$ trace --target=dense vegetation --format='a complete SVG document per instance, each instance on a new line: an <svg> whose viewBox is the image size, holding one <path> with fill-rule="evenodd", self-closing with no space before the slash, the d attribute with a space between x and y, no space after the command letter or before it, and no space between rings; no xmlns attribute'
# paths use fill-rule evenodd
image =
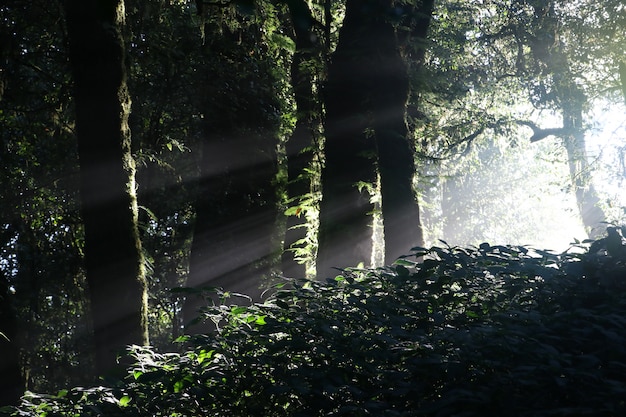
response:
<svg viewBox="0 0 626 417"><path fill-rule="evenodd" d="M216 304L205 307L200 318L214 323L215 333L178 338L181 353L158 353L150 347L133 346L129 351L134 360L125 379L94 388L63 389L55 395L26 394L17 416L28 416L298 416L443 416L525 415L540 416L617 416L626 412L626 297L626 241L621 239L626 228L613 228L607 237L593 243L589 250L558 254L521 247L480 245L476 248L441 247L415 248L413 254L386 268L347 270L327 281L287 280L277 285L267 302L250 306Z"/></svg>
<svg viewBox="0 0 626 417"><path fill-rule="evenodd" d="M582 412L618 413L622 357L619 348L624 268L623 229L613 226L626 222L626 133L621 123L626 95L626 11L621 0L154 0L4 0L0 10L0 406L21 404L16 414L248 415L253 414L460 414L508 405L519 414ZM531 250L557 241L559 252L575 238L595 240L586 254ZM117 358L130 344L131 354Z"/></svg>

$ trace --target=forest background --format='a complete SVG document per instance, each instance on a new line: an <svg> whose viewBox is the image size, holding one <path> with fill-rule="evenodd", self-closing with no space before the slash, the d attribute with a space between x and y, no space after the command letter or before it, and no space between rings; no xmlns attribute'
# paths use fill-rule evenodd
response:
<svg viewBox="0 0 626 417"><path fill-rule="evenodd" d="M622 62L626 9L620 2L491 0L473 1L259 1L255 2L111 1L24 2L11 0L0 6L1 221L0 226L0 403L11 404L26 390L45 391L87 383L115 368L115 351L129 344L148 345L167 352L180 334L205 330L202 326L188 327L204 299L172 288L214 286L259 300L278 276L328 278L338 273L333 267L389 265L416 246L430 246L441 239L453 246L489 242L542 245L563 251L571 240L601 237L606 222L623 222L626 143L621 125L626 94L626 70Z"/></svg>

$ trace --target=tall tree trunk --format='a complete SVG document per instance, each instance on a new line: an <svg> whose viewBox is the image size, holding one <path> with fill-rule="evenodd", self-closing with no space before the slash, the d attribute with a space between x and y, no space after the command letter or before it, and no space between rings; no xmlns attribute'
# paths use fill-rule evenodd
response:
<svg viewBox="0 0 626 417"><path fill-rule="evenodd" d="M90 296L94 330L96 371L102 375L116 369L117 354L129 344L148 344L147 311L147 294L144 263L137 225L137 207L134 162L131 153L131 141L128 123L130 100L126 85L125 48L122 33L124 22L124 4L122 0L67 0L66 14L70 46L70 58L75 87L76 119L80 169L81 212L85 230L85 267Z"/></svg>
<svg viewBox="0 0 626 417"><path fill-rule="evenodd" d="M414 157L415 153L406 121L406 107L409 97L409 67L401 53L401 47L415 60L412 70L419 70L423 60L424 44L432 11L433 1L419 2L410 13L415 17L414 27L405 39L397 33L388 17L384 15L376 20L368 32L372 35L371 57L370 64L373 68L370 89L374 132L378 149L378 166L379 166L385 241L385 264L391 264L400 256L408 253L411 247L423 244L423 235L420 222L418 201L413 182L416 173ZM391 1L381 1L382 6L390 11L393 5ZM417 49L411 54L406 50ZM416 43L417 47L407 43Z"/></svg>
<svg viewBox="0 0 626 417"><path fill-rule="evenodd" d="M562 139L568 158L570 177L575 194L579 213L589 238L596 239L604 236L604 229L603 224L606 220L606 216L599 204L601 200L592 182L591 171L587 157L585 135L582 125L582 109L578 100L565 101L562 110L564 131L572 132Z"/></svg>
<svg viewBox="0 0 626 417"><path fill-rule="evenodd" d="M226 33L219 42L208 46L207 53L224 57L224 64L218 68L207 71L203 132L204 136L196 210L196 218L189 267L188 287L219 287L228 292L245 294L257 302L261 299L263 278L269 274L278 250L275 232L277 217L277 192L274 184L277 172L277 142L273 122L268 121L267 114L259 102L272 103L276 96L264 89L251 90L250 85L265 82L270 83L271 79L246 78L257 76L255 71L248 71L250 62L241 57L249 57L246 42L259 42L253 30L230 31L225 29ZM184 302L183 313L185 325L195 318L204 300L189 295ZM187 329L195 333L210 331L210 325L201 325ZM224 92L224 84L229 84L232 89ZM241 78L233 80L232 74L240 74ZM236 304L245 300L235 299Z"/></svg>
<svg viewBox="0 0 626 417"><path fill-rule="evenodd" d="M371 213L374 208L367 193L359 192L355 184L375 183L377 161L379 170L385 243L385 263L390 263L423 241L417 198L413 185L415 173L414 153L406 121L406 107L410 91L407 62L401 53L401 48L407 49L411 38L424 42L434 2L427 0L407 9L411 30L399 36L391 19L399 6L390 0L377 0L369 1L347 0L346 15L340 34L338 47L332 57L326 89L326 165L322 173L323 196L321 205L318 262L318 272L327 273L332 266L349 266L361 262L368 263L371 258ZM423 43L413 55L420 66L423 56Z"/></svg>
<svg viewBox="0 0 626 417"><path fill-rule="evenodd" d="M19 348L17 344L18 326L15 309L12 301L15 295L11 294L9 281L1 269L0 272L0 376L0 407L8 405L18 405L19 400L25 389L25 383L23 379L20 364Z"/></svg>
<svg viewBox="0 0 626 417"><path fill-rule="evenodd" d="M339 35L339 41L328 68L328 77L324 92L324 101L326 113L325 128L325 165L322 171L322 200L320 205L319 244L317 263L317 275L322 277L332 274L332 268L355 266L362 263L369 266L372 256L372 214L374 207L366 184L374 186L377 177L375 168L376 150L375 138L371 129L371 116L369 102L370 55L369 50L373 38L367 31L376 12L364 7L361 0L347 0L346 13Z"/></svg>
<svg viewBox="0 0 626 417"><path fill-rule="evenodd" d="M583 126L583 109L587 100L586 94L577 84L571 71L569 60L558 37L560 23L552 1L547 4L539 4L534 6L535 14L537 21L537 35L531 38L531 46L536 60L545 68L544 72L552 75L552 87L556 97L552 98L560 108L563 120L563 130L568 133L563 138L563 143L568 155L571 182L574 190L580 216L589 238L597 238L603 236L602 222L606 220L605 214L598 204L600 199L592 183L590 167L587 159L585 137Z"/></svg>
<svg viewBox="0 0 626 417"><path fill-rule="evenodd" d="M196 208L196 216L190 261L190 269L187 286L192 288L213 287L221 288L227 292L244 294L258 302L261 298L262 277L268 274L274 252L272 239L276 220L275 199L269 201L257 201L251 207L245 203L249 198L247 184L252 188L265 181L266 192L274 177L276 165L269 161L243 161L241 153L246 153L243 149L253 149L255 143L244 143L244 138L236 139L231 136L221 135L213 140L207 138L204 147L201 169L201 178ZM183 314L185 325L197 317L199 308L204 304L203 300L189 295L185 301ZM223 160L228 160L236 165L239 161L247 166L231 171L215 172ZM198 326L192 331L203 332L209 330L207 326ZM216 152L216 143L220 144L220 152ZM236 299L237 304L245 300Z"/></svg>
<svg viewBox="0 0 626 417"><path fill-rule="evenodd" d="M314 155L313 148L317 123L316 108L317 101L314 94L313 83L314 71L311 64L314 58L313 25L313 18L307 3L303 0L289 0L288 4L292 23L294 27L296 48L291 67L291 80L297 111L297 118L294 130L286 145L288 178L287 193L289 200L289 207L299 207L301 203L300 199L311 191L311 177L305 170L311 167ZM286 217L286 229L283 247L284 251L281 259L283 275L289 277L304 277L306 273L306 265L296 260L295 250L304 248L308 230L306 217L297 209L298 214L293 214Z"/></svg>

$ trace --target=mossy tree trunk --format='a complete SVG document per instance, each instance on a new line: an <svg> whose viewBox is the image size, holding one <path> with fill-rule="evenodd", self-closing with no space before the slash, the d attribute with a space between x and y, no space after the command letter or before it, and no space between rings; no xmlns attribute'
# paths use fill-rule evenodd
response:
<svg viewBox="0 0 626 417"><path fill-rule="evenodd" d="M348 267L360 264L370 265L372 256L372 213L375 208L367 188L375 186L377 180L376 163L376 142L372 131L369 90L371 77L371 44L377 35L369 31L372 21L376 19L376 11L370 11L360 0L348 0L346 4L346 14L340 31L338 44L329 64L327 82L324 89L325 121L325 163L321 176L322 198L320 205L319 244L317 263L317 275L322 278L333 274L333 267Z"/></svg>
<svg viewBox="0 0 626 417"><path fill-rule="evenodd" d="M131 151L131 139L128 124L130 100L126 84L125 46L122 34L124 23L124 3L120 0L67 0L66 15L70 46L70 61L74 79L74 92L81 181L80 185L81 207L85 236L85 267L90 296L94 330L96 371L102 375L116 369L117 354L129 344L148 344L147 311L147 293L144 262L138 231L135 169Z"/></svg>
<svg viewBox="0 0 626 417"><path fill-rule="evenodd" d="M297 118L294 130L286 145L288 179L287 188L287 194L290 208L296 208L297 213L286 217L286 229L283 247L284 251L281 259L283 275L289 277L304 277L306 273L306 265L296 260L295 250L306 246L305 240L308 232L308 223L301 205L301 199L312 191L311 186L311 177L307 170L313 162L314 154L315 132L319 123L318 118L317 100L314 91L315 46L313 34L313 18L307 3L303 0L290 0L288 4L294 32L296 48L291 66L291 80L294 98L297 110Z"/></svg>

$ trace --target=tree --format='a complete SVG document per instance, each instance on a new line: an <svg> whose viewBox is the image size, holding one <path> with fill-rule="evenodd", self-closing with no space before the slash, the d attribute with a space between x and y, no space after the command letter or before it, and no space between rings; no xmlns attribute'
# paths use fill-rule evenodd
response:
<svg viewBox="0 0 626 417"><path fill-rule="evenodd" d="M19 353L19 348L16 341L18 334L18 326L15 307L11 301L10 286L6 277L4 271L0 270L0 373L3 377L0 381L0 407L6 405L18 405L20 396L23 394L25 386L21 371Z"/></svg>
<svg viewBox="0 0 626 417"><path fill-rule="evenodd" d="M197 179L200 154L200 123L198 103L202 88L191 89L190 86L203 85L203 72L197 70L210 63L210 58L196 52L202 36L196 22L189 18L193 7L188 3L171 4L167 1L127 1L127 26L131 35L127 43L129 51L129 66L128 87L132 96L133 107L129 120L133 141L133 154L137 167L139 222L142 246L146 258L149 299L149 329L151 345L162 350L172 349L172 343L181 333L183 324L182 309L183 298L170 290L185 285L189 266L189 255L193 231L195 189L193 185Z"/></svg>
<svg viewBox="0 0 626 417"><path fill-rule="evenodd" d="M322 198L320 205L319 244L317 262L317 276L328 275L333 267L355 266L361 263L369 265L372 257L372 230L370 213L374 210L370 192L375 186L377 177L375 166L376 146L374 137L370 131L367 97L369 87L368 78L370 71L367 52L372 38L367 29L376 18L376 13L360 5L358 1L347 1L346 14L339 33L339 40L328 68L327 82L324 88L325 126L324 165L321 176Z"/></svg>
<svg viewBox="0 0 626 417"><path fill-rule="evenodd" d="M529 46L534 66L525 67L522 61L518 66L521 75L530 71L538 78L536 99L539 105L546 105L550 103L560 110L562 119L562 130L559 134L567 151L572 185L576 198L580 214L590 238L600 237L604 231L601 225L607 218L599 205L600 199L591 180L591 168L588 161L586 149L583 110L589 103L584 91L576 80L577 76L572 69L571 60L564 47L566 41L561 33L559 17L556 10L557 4L553 1L546 3L531 3L533 13L530 26L517 26L516 31L524 42Z"/></svg>
<svg viewBox="0 0 626 417"><path fill-rule="evenodd" d="M370 213L375 209L369 194L376 186L379 172L385 235L385 262L391 262L414 246L422 243L417 202L413 186L415 169L406 120L406 106L409 95L408 67L401 53L394 21L408 13L402 8L389 1L347 1L346 14L339 35L339 42L329 65L324 101L326 109L325 130L325 165L322 172L322 201L320 207L320 222L318 264L318 273L327 274L331 268L370 263L372 255L372 230ZM417 33L420 41L424 41L433 2L420 2L413 10L407 5L409 16L420 15Z"/></svg>
<svg viewBox="0 0 626 417"><path fill-rule="evenodd" d="M410 87L409 76L410 72L419 72L424 62L426 39L434 5L434 0L420 0L414 5L407 5L407 10L395 11L405 17L406 33L395 31L391 20L380 21L376 32L375 56L381 61L377 64L381 69L371 84L371 94L373 129L376 136L384 228L385 264L389 265L399 257L406 254L411 247L423 245L424 241L420 220L420 213L414 183L416 173L415 162L415 151L412 139L412 133L407 126L407 105L410 95ZM393 2L388 5L392 11ZM400 36L403 42L398 42Z"/></svg>
<svg viewBox="0 0 626 417"><path fill-rule="evenodd" d="M18 405L20 396L25 392L26 384L22 374L20 355L20 347L18 343L18 320L16 303L11 288L11 282L5 271L7 265L0 265L0 376L0 407L7 405ZM8 81L7 70L15 48L15 42L8 29L1 27L0 32L0 91L0 101L1 103ZM16 217L13 208L5 199L1 200L0 209L5 217L0 225L0 259L6 258L7 252L6 248L10 245L10 241L16 237L10 226L5 222L9 222ZM10 157L9 147L4 136L2 134L0 152L3 162L0 172L0 189L7 190L13 185L9 175L13 164Z"/></svg>
<svg viewBox="0 0 626 417"><path fill-rule="evenodd" d="M72 384L84 384L93 375L91 326L88 315L83 264L83 236L78 213L78 177L77 144L73 133L74 117L70 94L70 74L67 56L65 23L62 17L62 4L39 1L30 2L27 8L21 1L6 1L0 8L3 24L10 35L7 44L3 43L4 95L0 104L0 152L2 161L0 189L4 190L0 208L1 213L0 268L6 281L7 292L3 294L3 305L14 316L17 332L16 337L6 334L20 353L18 362L11 359L11 364L20 366L21 380L6 381L24 390L45 391Z"/></svg>
<svg viewBox="0 0 626 417"><path fill-rule="evenodd" d="M137 208L134 161L131 155L131 139L128 124L130 100L126 85L126 53L123 35L125 13L123 0L95 1L71 0L66 3L66 16L70 49L70 59L74 81L74 92L80 173L81 211L85 235L85 268L90 297L94 329L96 368L99 374L109 373L116 365L116 355L129 344L148 344L147 313L147 298L144 261L137 225Z"/></svg>
<svg viewBox="0 0 626 417"><path fill-rule="evenodd" d="M202 152L195 205L196 215L187 286L195 288L212 287L223 288L228 294L237 293L244 294L256 301L261 299L263 279L269 275L280 250L276 233L278 213L278 194L276 185L278 128L281 103L278 99L280 81L276 77L275 62L265 37L266 25L273 22L259 10L259 17L247 17L228 9L212 8L206 12L205 34L213 34L200 51L212 60L201 70L204 74L202 96L199 102L202 119ZM198 308L205 302L189 295L185 302L183 315L187 324L198 315ZM200 327L191 331L207 330Z"/></svg>
<svg viewBox="0 0 626 417"><path fill-rule="evenodd" d="M520 143L515 132L523 128L532 143L555 135L567 151L570 171L569 188L577 198L580 216L589 231L601 232L597 225L606 218L598 205L601 201L591 180L594 167L589 163L585 143L586 131L592 123L589 111L594 102L615 87L607 68L615 73L614 51L619 34L615 33L616 6L611 2L598 5L582 2L573 8L569 2L493 1L477 4L449 1L439 5L436 29L432 37L436 46L431 50L428 65L431 76L430 84L438 87L431 90L421 103L429 103L422 109L430 120L423 120L422 129L434 127L430 133L435 140L425 145L423 152L439 158L446 158L457 151L470 154L474 146L483 146L480 142L507 135L512 148ZM546 118L551 120L555 116L562 118L560 126L543 127ZM443 162L454 171L456 162ZM459 231L459 223L453 223L452 227ZM442 137L449 139L435 143Z"/></svg>
<svg viewBox="0 0 626 417"><path fill-rule="evenodd" d="M306 277L306 264L297 260L296 250L305 246L308 225L302 205L304 197L312 192L311 173L306 171L311 169L314 158L314 147L317 137L317 131L320 124L319 101L314 91L316 70L322 64L316 50L320 49L316 41L314 19L307 3L303 0L291 0L287 2L295 43L295 51L292 59L290 75L296 109L296 124L284 147L287 157L287 196L292 214L287 217L282 259L282 273L289 277Z"/></svg>

